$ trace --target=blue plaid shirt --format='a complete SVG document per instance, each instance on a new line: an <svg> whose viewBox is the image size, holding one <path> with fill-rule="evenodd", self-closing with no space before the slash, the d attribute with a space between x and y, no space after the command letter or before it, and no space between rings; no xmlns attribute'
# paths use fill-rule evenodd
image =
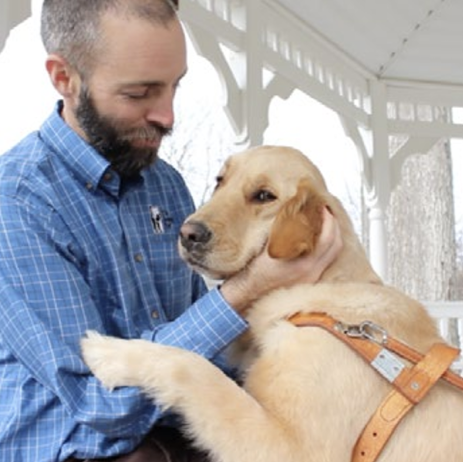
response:
<svg viewBox="0 0 463 462"><path fill-rule="evenodd" d="M130 451L162 416L159 408L142 396L137 389L128 387L109 392L91 375L81 359L79 341L88 329L125 338L140 338L193 350L211 360L233 339L246 329L246 324L225 302L217 290L207 292L203 281L180 260L177 253L177 236L181 223L194 209L191 197L179 173L161 159L144 171L138 180L124 183L110 169L108 163L62 121L59 105L39 131L30 135L0 159L0 462L60 462L71 456L84 459L110 456Z"/></svg>

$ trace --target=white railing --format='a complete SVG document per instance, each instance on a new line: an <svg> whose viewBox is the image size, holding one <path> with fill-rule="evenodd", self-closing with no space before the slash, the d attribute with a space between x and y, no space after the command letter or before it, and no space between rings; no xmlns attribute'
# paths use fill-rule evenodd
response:
<svg viewBox="0 0 463 462"><path fill-rule="evenodd" d="M429 312L436 320L442 337L448 342L461 350L463 349L463 301L458 301L454 302L423 302ZM453 369L461 375L463 376L463 355L462 355L453 363Z"/></svg>

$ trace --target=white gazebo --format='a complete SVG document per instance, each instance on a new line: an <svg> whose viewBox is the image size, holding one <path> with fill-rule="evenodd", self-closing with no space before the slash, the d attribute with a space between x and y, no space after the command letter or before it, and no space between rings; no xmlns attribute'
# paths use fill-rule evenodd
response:
<svg viewBox="0 0 463 462"><path fill-rule="evenodd" d="M386 276L387 264L385 213L391 194L400 177L401 166L408 155L428 152L440 139L463 138L463 122L456 119L457 109L463 108L463 0L180 0L180 14L197 51L213 64L222 80L226 99L225 109L240 142L252 145L261 144L268 122L270 102L274 96L288 97L295 89L299 89L333 110L339 115L346 132L358 148L369 213L370 257L375 268L381 275ZM10 29L31 14L31 0L3 0L0 4L0 52ZM397 152L390 153L389 140L390 135L402 135L406 140ZM448 317L458 317L456 309L449 307ZM463 320L459 327L463 333Z"/></svg>
<svg viewBox="0 0 463 462"><path fill-rule="evenodd" d="M351 137L359 151L369 213L370 257L376 270L385 277L387 268L385 213L392 190L398 182L403 161L410 154L428 152L441 138L463 138L463 124L451 121L454 108L463 107L463 54L460 47L463 42L463 2L459 0L348 0L180 0L181 15L197 50L213 64L221 77L227 97L226 111L241 140L253 145L262 143L264 131L268 123L269 104L274 96L287 97L296 87L339 114L347 135ZM391 156L388 139L390 135L404 135L408 140Z"/></svg>
<svg viewBox="0 0 463 462"><path fill-rule="evenodd" d="M385 215L391 192L399 181L402 164L409 154L428 152L441 138L463 138L463 123L454 122L455 109L463 107L463 54L460 47L463 42L463 0L348 0L180 0L181 17L198 52L212 63L222 79L226 101L225 109L241 143L254 145L261 144L268 123L269 107L273 96L287 97L297 88L338 113L347 134L353 141L359 152L369 215L369 254L375 269L385 277L387 270ZM3 0L0 4L0 52L10 30L31 14L31 0ZM404 135L407 140L393 156L389 151L389 135Z"/></svg>

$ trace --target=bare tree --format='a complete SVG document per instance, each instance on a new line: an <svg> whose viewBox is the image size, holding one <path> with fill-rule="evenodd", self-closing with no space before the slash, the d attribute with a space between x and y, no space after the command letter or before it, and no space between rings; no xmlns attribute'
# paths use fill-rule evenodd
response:
<svg viewBox="0 0 463 462"><path fill-rule="evenodd" d="M388 212L388 229L389 241L388 246L390 269L390 282L414 297L424 300L451 300L456 298L456 250L451 157L448 142L441 142L427 154L411 156L405 163L402 170L402 178L400 184L393 193Z"/></svg>
<svg viewBox="0 0 463 462"><path fill-rule="evenodd" d="M457 257L456 263L457 265L455 280L455 300L463 300L463 229L460 227L456 235Z"/></svg>

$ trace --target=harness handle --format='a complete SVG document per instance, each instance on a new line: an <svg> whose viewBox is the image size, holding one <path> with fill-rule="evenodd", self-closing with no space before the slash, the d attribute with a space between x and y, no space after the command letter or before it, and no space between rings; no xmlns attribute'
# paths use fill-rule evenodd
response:
<svg viewBox="0 0 463 462"><path fill-rule="evenodd" d="M443 343L434 344L427 353L423 355L405 344L389 336L385 329L370 321L365 321L358 325L351 325L345 324L324 313L314 312L310 313L297 313L287 319L297 327L315 326L323 328L337 337L353 349L379 373L395 387L386 397L370 419L357 441L352 454L352 462L375 462L382 450L405 415L417 404L423 399L440 378L463 390L463 378L448 369L461 351ZM408 367L394 355L390 351L414 364L414 367Z"/></svg>

